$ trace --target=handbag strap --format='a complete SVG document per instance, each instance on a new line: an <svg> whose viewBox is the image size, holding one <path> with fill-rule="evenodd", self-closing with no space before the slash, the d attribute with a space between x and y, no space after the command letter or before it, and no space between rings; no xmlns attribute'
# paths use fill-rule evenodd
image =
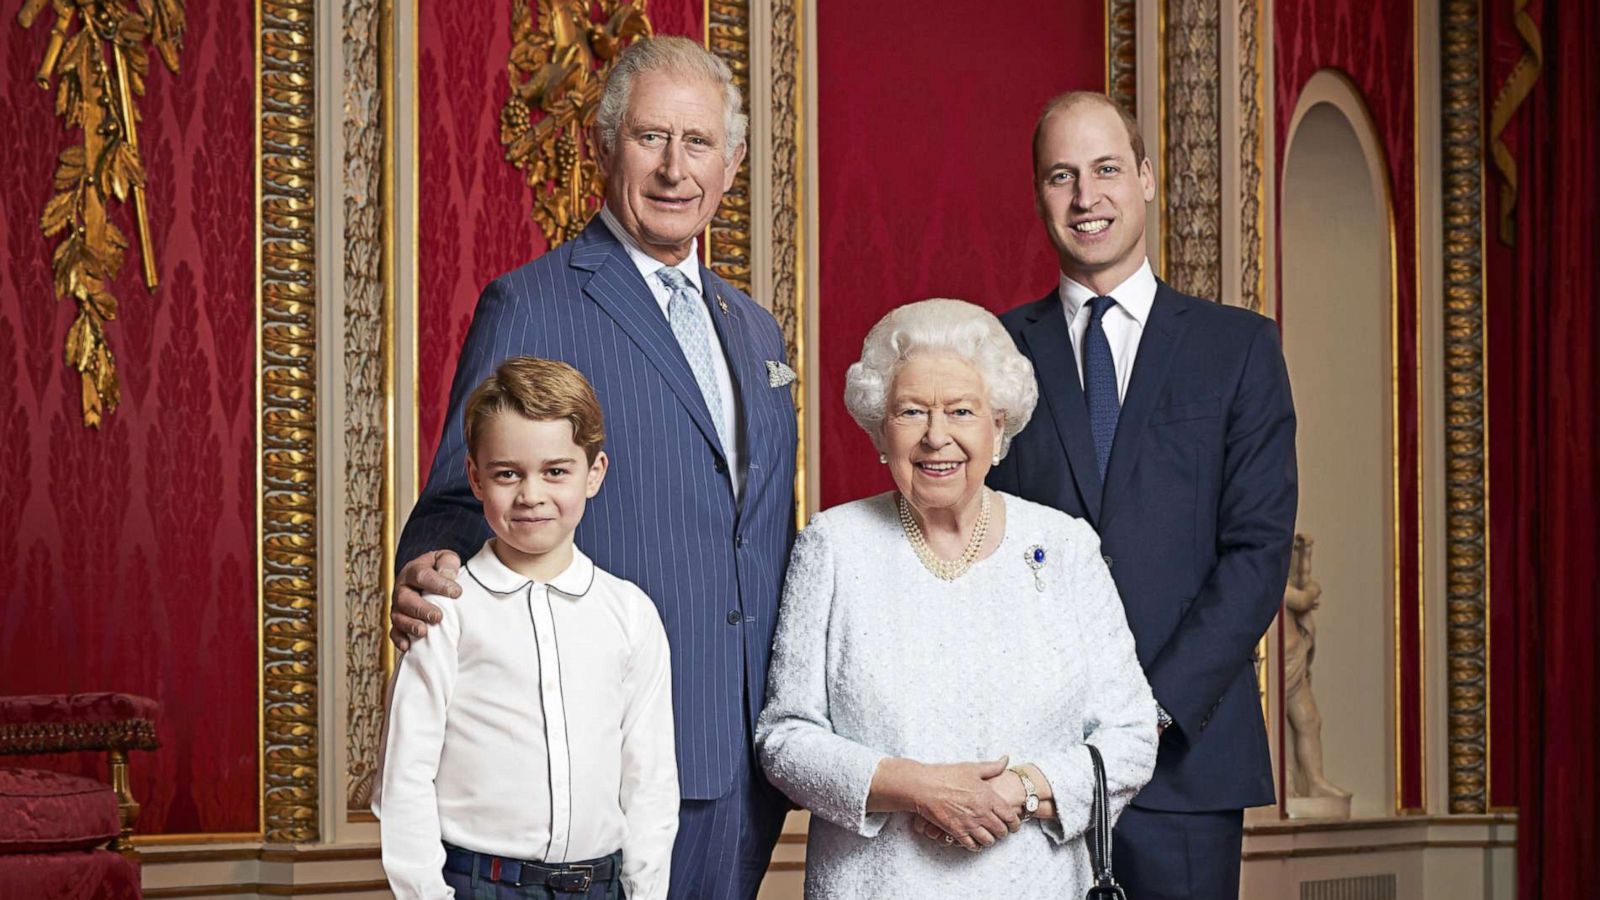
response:
<svg viewBox="0 0 1600 900"><path fill-rule="evenodd" d="M1093 797L1089 825L1086 836L1093 876L1097 887L1118 889L1112 871L1111 831L1105 770L1101 754L1093 744L1085 744L1090 754L1093 770Z"/></svg>

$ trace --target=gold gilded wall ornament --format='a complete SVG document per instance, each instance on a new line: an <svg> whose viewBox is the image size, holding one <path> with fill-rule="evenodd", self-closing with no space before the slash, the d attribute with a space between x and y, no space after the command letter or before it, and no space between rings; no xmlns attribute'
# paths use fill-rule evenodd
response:
<svg viewBox="0 0 1600 900"><path fill-rule="evenodd" d="M332 89L318 80L315 0L259 0L255 58L259 66L259 103L255 162L260 195L257 208L258 414L261 647L262 825L266 843L315 843L321 839L322 654L326 641L319 593L323 523L318 494L326 435L319 431L319 412L326 394L319 390L318 368L322 305L331 300L319 293L319 209L317 96Z"/></svg>
<svg viewBox="0 0 1600 900"><path fill-rule="evenodd" d="M81 129L81 141L60 152L54 176L54 191L39 221L45 237L65 233L52 258L56 294L74 299L79 312L66 337L65 362L80 373L84 425L96 427L119 403L119 388L113 355L106 341L105 323L116 318L118 302L109 287L122 266L129 239L108 219L108 202L133 200L145 283L153 291L158 282L143 188L146 178L137 133L139 114L133 97L144 96L150 59L144 43L149 40L168 69L176 74L185 25L184 0L26 0L18 14L19 25L30 29L48 4L56 15L35 81L44 90L56 81L56 111L67 126Z"/></svg>
<svg viewBox="0 0 1600 900"><path fill-rule="evenodd" d="M1445 0L1440 6L1442 196L1444 423L1446 614L1449 813L1480 814L1494 811L1491 780L1490 615L1489 448L1483 251L1486 228L1484 201L1485 99L1482 92L1484 63L1479 49L1485 11L1477 0ZM1488 141L1494 141L1494 119L1490 117Z"/></svg>
<svg viewBox="0 0 1600 900"><path fill-rule="evenodd" d="M1165 279L1180 290L1199 297L1222 299L1222 250L1221 63L1220 3L1216 0L1166 0L1165 9L1164 149L1165 183L1163 228L1165 232L1163 265Z"/></svg>
<svg viewBox="0 0 1600 900"><path fill-rule="evenodd" d="M602 185L590 129L597 113L605 76L628 43L653 33L642 3L624 0L535 0L531 3L514 0L512 28L513 44L506 69L511 92L501 112L501 143L507 148L506 159L518 168L534 191L533 217L552 249L577 234L599 204Z"/></svg>
<svg viewBox="0 0 1600 900"><path fill-rule="evenodd" d="M709 266L720 276L748 295L756 292L752 283L752 206L751 161L748 153L737 170L733 183L725 193L707 229L706 240ZM706 48L726 63L742 96L750 98L750 0L707 0ZM774 148L778 148L778 129L773 128Z"/></svg>

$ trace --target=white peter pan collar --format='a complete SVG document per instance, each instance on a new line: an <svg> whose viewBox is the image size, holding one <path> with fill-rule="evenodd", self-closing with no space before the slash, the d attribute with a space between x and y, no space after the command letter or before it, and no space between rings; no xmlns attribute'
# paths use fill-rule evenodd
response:
<svg viewBox="0 0 1600 900"><path fill-rule="evenodd" d="M464 567L469 576L485 589L498 595L515 593L535 582L506 566L494 552L491 538ZM581 550L574 546L572 560L564 571L548 582L548 586L565 595L572 597L583 597L594 582L596 566Z"/></svg>

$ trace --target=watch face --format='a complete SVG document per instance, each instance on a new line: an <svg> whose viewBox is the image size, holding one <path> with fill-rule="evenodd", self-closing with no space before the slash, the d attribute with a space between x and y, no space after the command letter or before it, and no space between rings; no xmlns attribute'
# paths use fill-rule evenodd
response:
<svg viewBox="0 0 1600 900"><path fill-rule="evenodd" d="M1039 804L1039 800L1037 796L1029 795L1025 801L1025 810L1030 813L1036 812Z"/></svg>

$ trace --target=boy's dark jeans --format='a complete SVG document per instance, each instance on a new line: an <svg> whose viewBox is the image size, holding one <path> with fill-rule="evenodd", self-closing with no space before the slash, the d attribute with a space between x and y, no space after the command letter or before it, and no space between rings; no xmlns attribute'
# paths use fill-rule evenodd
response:
<svg viewBox="0 0 1600 900"><path fill-rule="evenodd" d="M529 885L515 886L492 881L483 873L471 875L446 870L443 874L445 882L454 889L457 900L622 900L623 894L620 875L604 882L596 880L585 893L559 892L545 885ZM621 852L611 854L614 871L621 873Z"/></svg>

